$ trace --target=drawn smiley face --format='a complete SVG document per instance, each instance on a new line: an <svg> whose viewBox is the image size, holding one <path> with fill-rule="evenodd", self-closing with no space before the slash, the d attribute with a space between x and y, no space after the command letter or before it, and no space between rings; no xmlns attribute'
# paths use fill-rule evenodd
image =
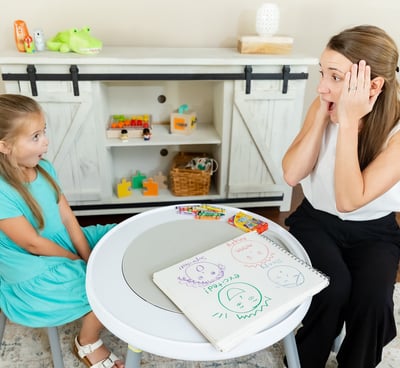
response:
<svg viewBox="0 0 400 368"><path fill-rule="evenodd" d="M255 241L250 241L252 242L240 243L233 246L231 252L233 257L240 262L246 265L251 266L256 266L265 263L268 259L270 255L270 252L268 248L264 243Z"/></svg>
<svg viewBox="0 0 400 368"><path fill-rule="evenodd" d="M257 309L257 307L261 304L262 300L262 295L259 289L248 283L238 282L240 283L233 283L226 286L220 290L218 296L220 304L226 309L232 312L237 313L250 313Z"/></svg>
<svg viewBox="0 0 400 368"><path fill-rule="evenodd" d="M191 265L185 268L185 277L188 282L192 281L196 283L208 284L214 282L219 279L224 275L222 266L211 262L203 261Z"/></svg>

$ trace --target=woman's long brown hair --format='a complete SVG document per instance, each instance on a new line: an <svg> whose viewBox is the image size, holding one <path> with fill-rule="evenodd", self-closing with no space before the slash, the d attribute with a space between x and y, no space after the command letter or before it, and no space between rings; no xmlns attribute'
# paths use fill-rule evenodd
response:
<svg viewBox="0 0 400 368"><path fill-rule="evenodd" d="M359 134L358 153L361 171L379 154L390 132L400 119L399 83L397 79L398 65L398 60L399 56L397 46L391 37L384 31L377 27L369 25L361 25L345 30L331 38L327 44L327 48L338 52L346 57L353 63L357 63L361 60L365 60L367 64L371 67L371 79L379 76L384 78L384 86L371 112L363 118L363 126Z"/></svg>

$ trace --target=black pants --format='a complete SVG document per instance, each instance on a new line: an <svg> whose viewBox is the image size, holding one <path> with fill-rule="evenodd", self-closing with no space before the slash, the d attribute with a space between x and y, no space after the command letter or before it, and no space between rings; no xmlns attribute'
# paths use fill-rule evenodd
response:
<svg viewBox="0 0 400 368"><path fill-rule="evenodd" d="M394 213L380 219L367 221L344 221L335 216L314 209L306 199L285 222L292 233L304 247L310 258L313 266L330 277L330 285L314 297L310 307L296 336L301 365L305 368L324 368L335 338L340 332L345 321L346 335L337 357L340 368L374 368L381 360L382 350L385 345L396 336L396 329L393 313L393 293L400 253L400 232Z"/></svg>

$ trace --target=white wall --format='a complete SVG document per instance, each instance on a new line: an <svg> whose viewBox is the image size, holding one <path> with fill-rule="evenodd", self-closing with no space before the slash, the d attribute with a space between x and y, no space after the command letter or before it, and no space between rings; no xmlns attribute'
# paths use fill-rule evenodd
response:
<svg viewBox="0 0 400 368"><path fill-rule="evenodd" d="M265 1L261 0L74 0L59 1L49 0L1 0L0 25L0 50L14 48L13 23L17 18L25 20L30 31L36 28L42 28L47 38L54 36L58 31L86 26L90 26L93 35L102 40L105 45L119 45L167 47L235 47L238 36L255 34L255 14L258 7ZM279 33L293 36L295 40L293 52L319 57L321 51L330 36L349 26L368 23L382 27L393 37L400 47L400 0L269 0L278 4L281 10L281 23ZM311 73L307 91L306 104L310 101L315 92L318 76L318 67L310 69Z"/></svg>

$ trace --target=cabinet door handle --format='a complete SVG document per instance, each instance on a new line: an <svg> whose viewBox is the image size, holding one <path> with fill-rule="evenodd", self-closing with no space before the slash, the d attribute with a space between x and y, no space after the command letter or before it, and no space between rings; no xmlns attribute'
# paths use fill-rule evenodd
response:
<svg viewBox="0 0 400 368"><path fill-rule="evenodd" d="M282 94L286 94L288 91L288 85L290 74L290 66L288 65L284 65L282 69L283 84L282 89Z"/></svg>
<svg viewBox="0 0 400 368"><path fill-rule="evenodd" d="M34 65L31 64L27 66L27 72L30 83L31 88L32 96L38 96L36 80L36 69Z"/></svg>
<svg viewBox="0 0 400 368"><path fill-rule="evenodd" d="M251 89L252 71L252 67L248 65L246 65L244 70L245 76L245 84L246 82L245 90L245 94L249 94L251 93Z"/></svg>
<svg viewBox="0 0 400 368"><path fill-rule="evenodd" d="M71 76L73 87L74 96L79 96L79 92L78 75L79 70L77 66L78 65L71 65L69 70L71 74Z"/></svg>

